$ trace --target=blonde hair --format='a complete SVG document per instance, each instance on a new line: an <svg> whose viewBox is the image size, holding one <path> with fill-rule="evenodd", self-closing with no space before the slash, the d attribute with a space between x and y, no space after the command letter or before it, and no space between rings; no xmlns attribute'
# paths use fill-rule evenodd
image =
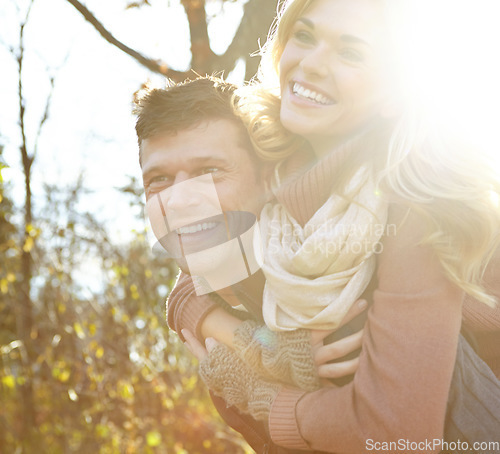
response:
<svg viewBox="0 0 500 454"><path fill-rule="evenodd" d="M487 264L499 243L500 212L497 201L500 190L499 178L486 158L485 153L436 124L425 122L422 113L408 105L392 128L382 165L373 162L380 186L383 190L399 199L421 214L427 225L427 234L422 242L433 248L448 278L468 294L492 307L496 300L482 287L482 277ZM269 161L280 161L308 144L304 139L286 130L280 122L279 73L279 62L293 26L298 19L315 0L287 0L280 3L281 7L262 52L262 62L257 80L239 91L240 98L236 107L237 112L247 126L258 155Z"/></svg>
<svg viewBox="0 0 500 454"><path fill-rule="evenodd" d="M314 0L303 0L297 1L283 0L279 2L277 16L271 27L266 43L260 52L262 58L257 77L249 86L240 88L237 92L240 98L236 105L236 112L247 126L253 144L257 154L266 161L275 162L281 161L300 149L309 145L306 140L284 128L280 121L280 109L281 103L279 95L279 62L295 22Z"/></svg>

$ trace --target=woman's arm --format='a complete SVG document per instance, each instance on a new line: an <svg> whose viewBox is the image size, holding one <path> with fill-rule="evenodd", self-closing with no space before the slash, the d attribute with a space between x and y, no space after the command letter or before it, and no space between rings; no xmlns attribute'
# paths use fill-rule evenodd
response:
<svg viewBox="0 0 500 454"><path fill-rule="evenodd" d="M201 342L210 337L238 351L241 356L269 380L275 380L295 385L308 390L316 389L319 385L318 376L322 378L338 378L353 374L357 367L357 359L326 364L332 361L337 360L359 349L361 345L360 332L324 347L322 340L332 332L316 330L309 333L303 330L287 333L272 333L264 326L259 326L254 322L250 327L250 322L243 323L240 319L235 317L224 310L207 295L197 296L190 276L181 273L169 297L167 308L169 326L178 333L185 342L184 329L192 332ZM366 301L360 300L350 308L341 326L349 322L364 311L367 305ZM265 338L267 343L264 345L261 341ZM233 336L237 333L236 344Z"/></svg>
<svg viewBox="0 0 500 454"><path fill-rule="evenodd" d="M455 358L461 319L461 302L464 294L447 280L434 254L428 247L416 245L423 234L422 221L413 214L402 224L404 212L392 209L388 225L397 225L397 234L385 238L378 268L379 285L374 294L374 303L369 312L358 369L353 382L341 388L325 389L306 394L294 389L282 389L272 405L269 420L271 436L276 443L290 448L307 447L328 452L363 452L373 450L372 442L390 442L397 443L401 440L424 442L442 438L446 407ZM433 452L426 446L425 451Z"/></svg>

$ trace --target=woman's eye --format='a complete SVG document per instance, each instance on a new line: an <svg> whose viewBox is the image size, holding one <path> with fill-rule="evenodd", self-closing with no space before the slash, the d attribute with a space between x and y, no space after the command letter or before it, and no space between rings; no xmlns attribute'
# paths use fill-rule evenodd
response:
<svg viewBox="0 0 500 454"><path fill-rule="evenodd" d="M345 48L340 50L340 55L345 59L354 62L363 62L365 59L363 53L355 49L351 48Z"/></svg>
<svg viewBox="0 0 500 454"><path fill-rule="evenodd" d="M314 38L312 34L309 31L305 30L298 30L293 33L292 37L301 43L306 44L310 44L314 43Z"/></svg>

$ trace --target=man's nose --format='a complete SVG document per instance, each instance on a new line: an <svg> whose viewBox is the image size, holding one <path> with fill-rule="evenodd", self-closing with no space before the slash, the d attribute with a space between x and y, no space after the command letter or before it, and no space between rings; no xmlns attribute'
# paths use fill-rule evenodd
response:
<svg viewBox="0 0 500 454"><path fill-rule="evenodd" d="M201 204L203 195L200 192L200 187L191 180L187 174L181 173L176 175L173 185L169 188L165 198L165 209L172 214L182 212L192 209Z"/></svg>
<svg viewBox="0 0 500 454"><path fill-rule="evenodd" d="M163 193L161 197L164 205L165 213L170 229L174 230L178 228L192 223L199 222L210 217L222 214L222 210L215 186L211 175L205 175L193 178L189 178L183 175L177 175L172 186Z"/></svg>

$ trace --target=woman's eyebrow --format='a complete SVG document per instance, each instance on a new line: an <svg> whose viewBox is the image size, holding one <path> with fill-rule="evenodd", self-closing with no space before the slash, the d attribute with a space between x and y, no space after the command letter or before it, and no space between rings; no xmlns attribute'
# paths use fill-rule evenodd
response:
<svg viewBox="0 0 500 454"><path fill-rule="evenodd" d="M371 47L369 43L363 39L358 37L354 35L347 34L343 34L340 36L340 40L347 43L356 44L362 44ZM315 29L315 26L313 22L309 19L305 17L300 17L302 18L297 19L297 22L301 22L302 23L306 26L311 29Z"/></svg>
<svg viewBox="0 0 500 454"><path fill-rule="evenodd" d="M356 36L347 34L344 34L340 36L340 40L347 43L356 44L362 44L371 47L369 43L366 41Z"/></svg>
<svg viewBox="0 0 500 454"><path fill-rule="evenodd" d="M314 24L311 20L304 17L300 17L302 18L297 19L297 22L301 22L308 27L312 29L315 29Z"/></svg>

